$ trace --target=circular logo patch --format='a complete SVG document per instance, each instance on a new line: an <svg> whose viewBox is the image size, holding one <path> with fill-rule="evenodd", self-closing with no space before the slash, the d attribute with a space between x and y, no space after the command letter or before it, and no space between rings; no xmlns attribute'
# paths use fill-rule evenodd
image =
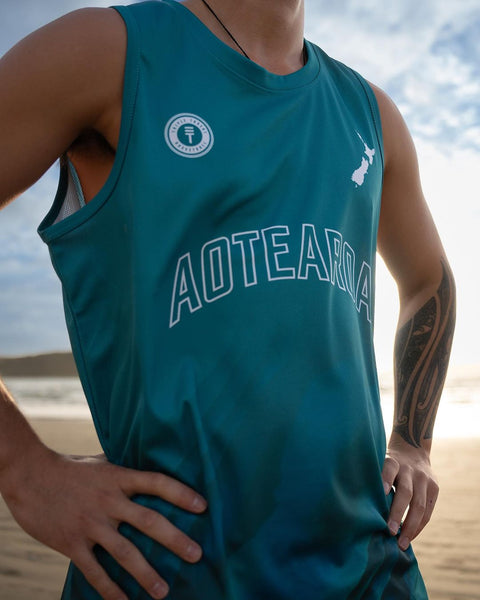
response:
<svg viewBox="0 0 480 600"><path fill-rule="evenodd" d="M179 155L190 158L198 158L207 154L212 149L214 142L214 137L211 127L201 118L193 114L184 113L176 115L169 120L165 128L165 139L171 150Z"/></svg>

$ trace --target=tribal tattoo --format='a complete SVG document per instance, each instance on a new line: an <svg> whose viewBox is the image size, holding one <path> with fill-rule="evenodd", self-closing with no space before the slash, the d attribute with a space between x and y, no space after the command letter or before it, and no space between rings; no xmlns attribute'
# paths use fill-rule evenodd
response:
<svg viewBox="0 0 480 600"><path fill-rule="evenodd" d="M435 419L447 371L455 324L455 286L453 276L448 265L442 259L443 277L441 283L435 295L404 325L398 331L395 344L396 391L397 396L394 423L394 431L412 446L420 447L423 440L432 438Z"/></svg>

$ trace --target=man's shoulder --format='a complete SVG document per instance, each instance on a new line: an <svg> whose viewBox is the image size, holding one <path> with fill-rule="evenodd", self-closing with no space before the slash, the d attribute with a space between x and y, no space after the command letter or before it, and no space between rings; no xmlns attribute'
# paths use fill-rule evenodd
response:
<svg viewBox="0 0 480 600"><path fill-rule="evenodd" d="M125 35L125 28L123 20L115 8L86 7L68 13L38 31L37 34L56 32L62 40L67 35L71 42L72 54L91 48L103 47L108 53L109 45L116 41L121 43Z"/></svg>
<svg viewBox="0 0 480 600"><path fill-rule="evenodd" d="M116 67L123 69L127 39L124 21L117 11L111 8L98 8L93 7L79 9L68 13L34 32L14 48L21 62L25 55L30 55L30 63L33 70L43 73L46 80L54 83L60 79L67 87L75 81L78 85L78 94L92 86L110 78Z"/></svg>
<svg viewBox="0 0 480 600"><path fill-rule="evenodd" d="M34 69L38 68L44 71L46 76L50 75L51 68L69 67L79 69L88 62L91 70L110 57L114 56L123 50L126 44L126 29L122 18L116 10L111 8L98 8L92 7L79 9L68 13L34 31L13 47L4 57L10 56L22 66L24 60Z"/></svg>

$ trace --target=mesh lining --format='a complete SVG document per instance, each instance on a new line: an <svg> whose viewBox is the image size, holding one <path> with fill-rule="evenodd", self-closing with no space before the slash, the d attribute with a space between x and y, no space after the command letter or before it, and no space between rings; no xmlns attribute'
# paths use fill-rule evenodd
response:
<svg viewBox="0 0 480 600"><path fill-rule="evenodd" d="M85 201L79 178L74 166L69 159L68 162L68 185L64 200L57 217L55 223L59 222L70 216L85 206Z"/></svg>

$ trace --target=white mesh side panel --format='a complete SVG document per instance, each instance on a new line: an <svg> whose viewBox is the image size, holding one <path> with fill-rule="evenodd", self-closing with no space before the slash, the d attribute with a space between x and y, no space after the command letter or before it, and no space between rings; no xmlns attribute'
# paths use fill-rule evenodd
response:
<svg viewBox="0 0 480 600"><path fill-rule="evenodd" d="M72 174L70 167L68 170L68 185L67 190L64 201L57 217L55 223L59 222L77 212L81 207L79 197L75 183Z"/></svg>

